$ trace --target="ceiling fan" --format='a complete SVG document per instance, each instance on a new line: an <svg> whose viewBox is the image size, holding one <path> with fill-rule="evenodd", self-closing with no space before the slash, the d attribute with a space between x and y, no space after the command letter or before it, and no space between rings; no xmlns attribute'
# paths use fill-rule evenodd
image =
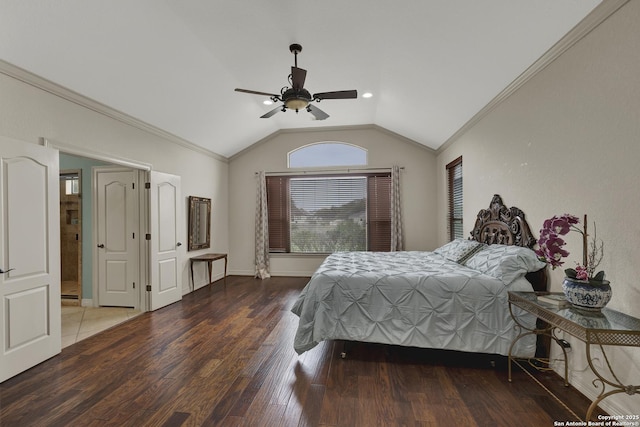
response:
<svg viewBox="0 0 640 427"><path fill-rule="evenodd" d="M318 102L327 99L350 99L357 98L357 91L353 90L322 92L311 95L309 91L304 88L304 84L307 71L297 66L297 54L301 52L302 48L301 44L292 44L288 47L295 58L294 66L291 67L291 73L288 78L291 87L286 86L281 89L280 94L276 94L237 88L234 91L259 95L269 96L273 102L282 102L282 105L262 115L261 118L268 118L280 111L285 112L288 108L297 111L304 109L313 115L316 120L324 120L330 116L317 107L311 104L314 101Z"/></svg>

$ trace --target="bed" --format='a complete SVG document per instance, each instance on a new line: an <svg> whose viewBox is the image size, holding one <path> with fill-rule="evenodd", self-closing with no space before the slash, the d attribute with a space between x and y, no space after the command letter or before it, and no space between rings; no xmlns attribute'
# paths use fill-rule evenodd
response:
<svg viewBox="0 0 640 427"><path fill-rule="evenodd" d="M488 208L479 211L470 239L457 239L431 252L415 251L393 252L339 252L329 255L313 275L291 309L300 318L293 346L299 355L325 340L354 341L493 354L507 355L513 339L519 333L508 309L507 291L521 291L546 290L545 263L539 260L531 248L536 242L521 210L515 207L507 208L498 194L494 196ZM533 357L536 349L536 338L532 335L517 342L511 354L521 357ZM514 307L512 311L522 325L535 327L536 317Z"/></svg>

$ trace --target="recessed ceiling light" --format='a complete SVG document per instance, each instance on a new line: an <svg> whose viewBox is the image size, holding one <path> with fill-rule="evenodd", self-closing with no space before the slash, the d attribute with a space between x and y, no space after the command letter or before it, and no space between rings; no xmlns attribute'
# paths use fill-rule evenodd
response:
<svg viewBox="0 0 640 427"><path fill-rule="evenodd" d="M365 98L370 98L374 95L370 92L366 92L364 93L363 93L362 97Z"/></svg>
<svg viewBox="0 0 640 427"><path fill-rule="evenodd" d="M268 100L263 101L263 104L266 105L272 105L273 103L272 101L268 99Z"/></svg>

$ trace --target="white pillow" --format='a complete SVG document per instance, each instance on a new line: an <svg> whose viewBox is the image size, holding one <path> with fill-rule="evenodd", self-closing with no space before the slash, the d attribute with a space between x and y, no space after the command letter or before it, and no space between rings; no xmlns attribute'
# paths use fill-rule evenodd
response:
<svg viewBox="0 0 640 427"><path fill-rule="evenodd" d="M487 246L486 244L478 242L474 240L456 239L434 250L433 252L439 254L447 259L461 264L474 254Z"/></svg>
<svg viewBox="0 0 640 427"><path fill-rule="evenodd" d="M546 263L538 259L534 251L528 248L495 244L487 247L471 256L464 264L468 267L501 280L504 284L509 284L516 279L523 276L528 273L537 271L545 267Z"/></svg>

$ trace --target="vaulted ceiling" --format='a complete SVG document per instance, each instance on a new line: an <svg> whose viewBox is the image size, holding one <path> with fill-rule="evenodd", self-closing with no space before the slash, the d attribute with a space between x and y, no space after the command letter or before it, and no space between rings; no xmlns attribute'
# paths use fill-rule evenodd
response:
<svg viewBox="0 0 640 427"><path fill-rule="evenodd" d="M436 150L598 5L601 0L410 0L399 2L377 0L323 1L301 0L112 0L0 0L0 59L227 158L280 129L375 124ZM294 59L288 48L291 43L300 43L304 49L298 56L298 67L308 70L305 87L312 93L356 88L359 98L347 100L325 100L316 105L331 116L321 122L305 111L280 112L267 119L259 117L276 106L262 104L268 97L234 92L235 87L278 94L287 82ZM360 97L365 92L374 94L370 99Z"/></svg>

